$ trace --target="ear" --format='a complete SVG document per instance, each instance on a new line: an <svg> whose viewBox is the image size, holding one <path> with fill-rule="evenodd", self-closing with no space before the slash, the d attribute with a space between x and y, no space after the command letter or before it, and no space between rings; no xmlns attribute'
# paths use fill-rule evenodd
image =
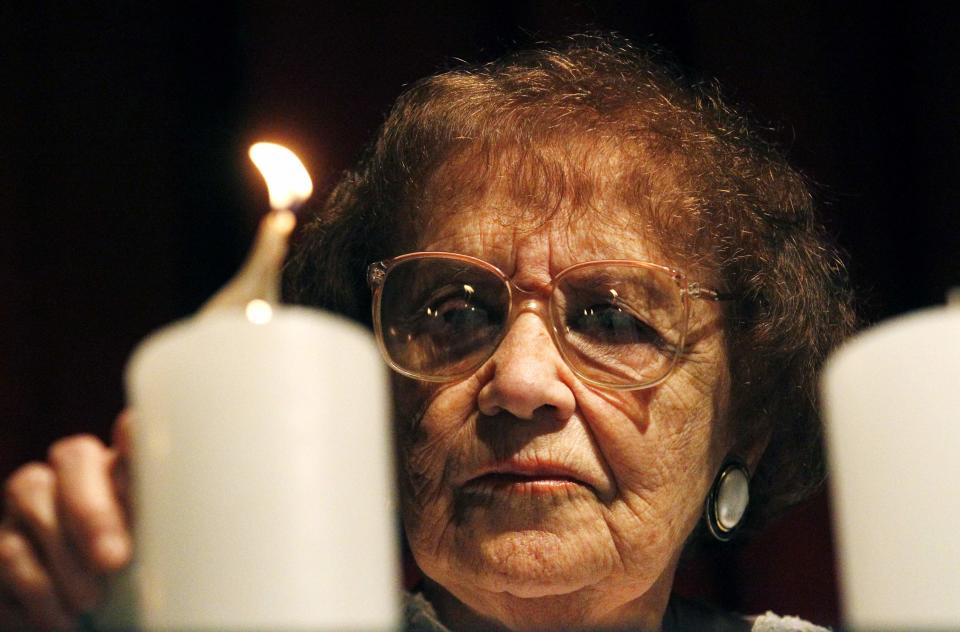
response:
<svg viewBox="0 0 960 632"><path fill-rule="evenodd" d="M732 453L741 456L744 460L752 476L756 471L757 467L765 452L769 444L772 432L768 431L751 442L736 446Z"/></svg>

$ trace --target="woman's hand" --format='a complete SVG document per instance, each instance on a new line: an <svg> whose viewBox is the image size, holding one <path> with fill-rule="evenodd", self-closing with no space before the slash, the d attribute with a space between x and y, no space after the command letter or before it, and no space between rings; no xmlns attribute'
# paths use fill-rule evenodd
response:
<svg viewBox="0 0 960 632"><path fill-rule="evenodd" d="M95 607L101 600L105 576L126 567L132 554L127 495L128 413L122 413L114 428L114 445L109 447L91 435L79 435L59 440L50 447L48 462L27 464L15 471L5 482L5 504L0 526L0 629L70 629L78 615Z"/></svg>

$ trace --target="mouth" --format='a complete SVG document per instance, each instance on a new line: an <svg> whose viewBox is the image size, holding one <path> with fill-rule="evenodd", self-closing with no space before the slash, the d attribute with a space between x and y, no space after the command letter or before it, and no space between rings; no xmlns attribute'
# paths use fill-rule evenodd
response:
<svg viewBox="0 0 960 632"><path fill-rule="evenodd" d="M557 469L526 470L522 468L506 468L485 472L468 480L462 487L466 491L549 493L562 491L577 487L583 487L592 490L591 486L581 479L569 472Z"/></svg>

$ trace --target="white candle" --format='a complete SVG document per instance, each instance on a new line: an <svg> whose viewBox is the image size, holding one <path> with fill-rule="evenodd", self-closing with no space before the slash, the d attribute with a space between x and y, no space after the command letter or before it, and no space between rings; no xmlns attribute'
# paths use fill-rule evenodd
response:
<svg viewBox="0 0 960 632"><path fill-rule="evenodd" d="M386 375L372 336L358 325L316 310L278 305L280 270L295 223L293 212L313 191L307 172L289 149L260 143L251 148L251 157L267 181L272 209L260 225L252 252L236 277L208 301L197 317L175 324L148 338L135 352L127 368L127 399L134 412L133 475L136 559L128 578L136 590L135 621L147 629L222 629L393 630L399 622L399 569ZM131 624L122 614L111 623Z"/></svg>
<svg viewBox="0 0 960 632"><path fill-rule="evenodd" d="M881 324L849 340L828 362L823 381L829 457L845 621L854 630L956 629L960 623L960 544L960 503L957 499L960 478L960 306L925 310Z"/></svg>
<svg viewBox="0 0 960 632"><path fill-rule="evenodd" d="M128 394L136 415L134 474L137 562L134 581L138 588L141 623L149 629L225 629L384 630L396 628L399 592L393 478L387 428L386 378L381 360L365 329L339 318L305 308L275 308L266 324L253 324L243 312L227 312L172 326L147 340L137 351L128 368Z"/></svg>

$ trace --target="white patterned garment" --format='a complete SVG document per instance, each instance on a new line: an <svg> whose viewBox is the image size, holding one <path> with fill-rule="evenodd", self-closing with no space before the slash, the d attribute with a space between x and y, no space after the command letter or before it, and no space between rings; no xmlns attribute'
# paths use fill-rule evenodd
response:
<svg viewBox="0 0 960 632"><path fill-rule="evenodd" d="M768 611L768 612L757 617L753 622L752 632L829 632L828 629L808 622L796 617L782 617Z"/></svg>
<svg viewBox="0 0 960 632"><path fill-rule="evenodd" d="M770 612L754 617L738 617L730 615L726 622L704 624L705 619L693 615L703 613L712 611L701 605L679 600L677 604L686 614L684 621L673 625L670 630L686 632L708 632L708 630L740 630L750 626L751 632L829 632L829 630L793 616L782 617ZM421 593L410 593L404 592L405 608L405 621L404 632L451 632L439 620L432 606ZM735 621L734 625L729 624L731 620Z"/></svg>

